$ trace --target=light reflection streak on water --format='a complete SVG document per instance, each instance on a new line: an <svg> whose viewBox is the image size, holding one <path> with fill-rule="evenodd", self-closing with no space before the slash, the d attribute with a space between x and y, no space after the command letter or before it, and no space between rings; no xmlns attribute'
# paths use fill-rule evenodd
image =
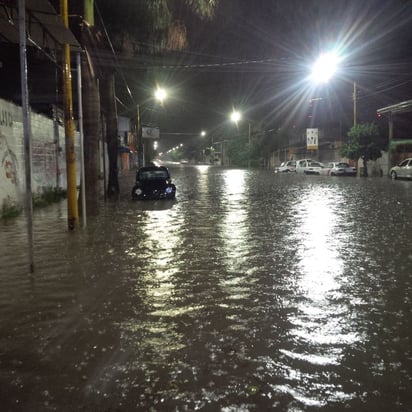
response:
<svg viewBox="0 0 412 412"><path fill-rule="evenodd" d="M221 236L223 248L223 254L226 260L226 269L228 273L233 273L233 276L221 279L220 283L222 287L228 294L230 300L235 301L249 298L251 286L250 280L246 279L245 264L249 242L248 210L246 206L248 202L247 195L248 189L244 170L227 170L224 176L223 192L226 198L224 214L221 225ZM235 327L239 328L239 324Z"/></svg>
<svg viewBox="0 0 412 412"><path fill-rule="evenodd" d="M224 216L222 220L222 238L224 239L225 255L230 257L230 261L227 265L232 268L238 266L240 262L235 260L244 257L244 252L247 248L248 238L247 209L245 206L247 202L246 194L245 171L241 170L228 170L224 177L224 186L223 191L226 197Z"/></svg>
<svg viewBox="0 0 412 412"><path fill-rule="evenodd" d="M147 208L145 212L145 222L141 225L142 233L140 242L129 248L128 254L143 262L143 270L137 272L135 294L144 298L147 314L138 320L132 319L122 324L122 329L127 332L128 336L136 340L140 352L157 354L157 361L162 362L171 352L184 348L186 344L182 342L182 335L176 331L176 324L174 318L191 309L184 307L180 308L173 304L173 300L177 286L174 280L174 275L177 269L174 265L175 253L181 243L180 235L175 225L171 224L171 216L172 212L168 209L157 210L154 203L147 202L142 205ZM146 254L139 257L139 250L147 250Z"/></svg>
<svg viewBox="0 0 412 412"><path fill-rule="evenodd" d="M345 222L341 222L348 216L340 214L340 197L338 192L322 187L316 186L302 194L301 200L296 206L296 212L301 223L295 236L298 247L297 283L299 299L296 314L289 318L293 326L290 332L294 336L295 346L293 350L280 349L291 360L292 364L297 362L309 365L335 366L339 364L343 354L343 347L360 341L360 336L351 331L348 314L349 308L342 303L343 297L340 289L344 280L343 275L344 263L340 253L340 242L342 235L339 231L339 227L343 227ZM295 389L293 396L308 405L315 405L318 401L304 393L304 388L299 396ZM330 388L335 399L342 399L350 397L338 388ZM313 381L310 374L305 374L303 369L299 374L299 381L306 375L306 381ZM290 368L291 380L294 374L299 373L295 366ZM287 386L277 389L289 391ZM319 400L319 406L323 403ZM317 385L314 381L313 386Z"/></svg>

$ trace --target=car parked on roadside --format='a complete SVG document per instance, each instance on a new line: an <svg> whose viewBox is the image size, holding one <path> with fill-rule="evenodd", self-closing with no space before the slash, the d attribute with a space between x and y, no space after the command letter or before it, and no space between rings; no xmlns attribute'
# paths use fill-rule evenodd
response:
<svg viewBox="0 0 412 412"><path fill-rule="evenodd" d="M286 161L281 163L281 164L277 169L276 167L275 172L279 173L283 173L296 172L296 161L294 160L289 160L291 161Z"/></svg>
<svg viewBox="0 0 412 412"><path fill-rule="evenodd" d="M399 178L412 179L412 158L407 158L402 161L397 165L391 168L389 173L392 179L394 180Z"/></svg>
<svg viewBox="0 0 412 412"><path fill-rule="evenodd" d="M296 172L298 173L319 175L323 169L324 167L322 163L315 161L311 159L302 159L296 161Z"/></svg>
<svg viewBox="0 0 412 412"><path fill-rule="evenodd" d="M156 199L175 199L176 191L176 187L172 182L169 170L163 166L146 166L148 167L143 167L137 170L136 175L136 182L132 189L131 194L133 200Z"/></svg>
<svg viewBox="0 0 412 412"><path fill-rule="evenodd" d="M321 174L333 176L356 176L357 172L355 167L350 166L348 163L344 162L328 162L323 169Z"/></svg>

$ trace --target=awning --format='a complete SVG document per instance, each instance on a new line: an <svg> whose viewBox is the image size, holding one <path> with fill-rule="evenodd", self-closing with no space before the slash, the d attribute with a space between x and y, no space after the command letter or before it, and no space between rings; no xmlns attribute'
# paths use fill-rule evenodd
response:
<svg viewBox="0 0 412 412"><path fill-rule="evenodd" d="M25 0L26 10L26 29L28 37L27 45L38 46L36 47L55 49L60 47L64 44L68 44L74 48L79 50L80 46L73 34L63 23L61 19L49 1L45 0ZM0 0L0 41L18 44L19 40L18 0Z"/></svg>
<svg viewBox="0 0 412 412"><path fill-rule="evenodd" d="M377 114L395 113L410 112L412 111L412 100L407 100L409 101L405 101L385 107L377 110Z"/></svg>

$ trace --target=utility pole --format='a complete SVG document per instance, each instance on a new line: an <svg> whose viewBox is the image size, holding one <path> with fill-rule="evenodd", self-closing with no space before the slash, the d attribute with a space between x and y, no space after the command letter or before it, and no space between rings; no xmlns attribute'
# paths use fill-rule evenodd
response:
<svg viewBox="0 0 412 412"><path fill-rule="evenodd" d="M22 105L23 127L24 140L25 174L26 189L25 202L28 225L29 263L29 270L30 274L34 272L34 252L33 223L32 179L32 146L31 127L29 110L29 104L27 80L27 65L26 42L26 11L25 0L19 0L18 4L19 22L19 40L20 62L20 73L21 83Z"/></svg>
<svg viewBox="0 0 412 412"><path fill-rule="evenodd" d="M251 147L252 149L251 142L251 123L249 120L248 127L248 168L250 168L251 164Z"/></svg>
<svg viewBox="0 0 412 412"><path fill-rule="evenodd" d="M70 47L69 43L64 45L63 66L64 105L64 113L66 144L66 162L67 184L68 225L68 230L74 230L78 225L77 183L76 173L75 152L75 137L74 132L73 109L72 89L71 78L71 70ZM68 0L60 0L60 9L62 21L66 28L69 28L68 19Z"/></svg>
<svg viewBox="0 0 412 412"><path fill-rule="evenodd" d="M357 88L356 81L354 81L353 84L353 125L356 126L357 124Z"/></svg>
<svg viewBox="0 0 412 412"><path fill-rule="evenodd" d="M142 132L142 128L140 114L140 106L141 105L137 104L136 117L136 142L137 158L137 167L139 168L143 166L143 151Z"/></svg>

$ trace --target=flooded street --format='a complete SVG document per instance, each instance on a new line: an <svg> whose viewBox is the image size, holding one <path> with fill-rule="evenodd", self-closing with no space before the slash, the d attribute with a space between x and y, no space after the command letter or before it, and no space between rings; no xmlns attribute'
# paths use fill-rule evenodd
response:
<svg viewBox="0 0 412 412"><path fill-rule="evenodd" d="M73 233L66 231L66 202L34 211L35 273L32 279L28 276L27 222L23 216L0 224L0 403L2 411L278 411L412 411L412 218L412 183L384 178L344 178L275 174L271 171L227 169L203 166L176 166L170 168L177 190L176 201L130 201L133 173L121 179L121 199L103 204L100 217L88 219L88 226Z"/></svg>

